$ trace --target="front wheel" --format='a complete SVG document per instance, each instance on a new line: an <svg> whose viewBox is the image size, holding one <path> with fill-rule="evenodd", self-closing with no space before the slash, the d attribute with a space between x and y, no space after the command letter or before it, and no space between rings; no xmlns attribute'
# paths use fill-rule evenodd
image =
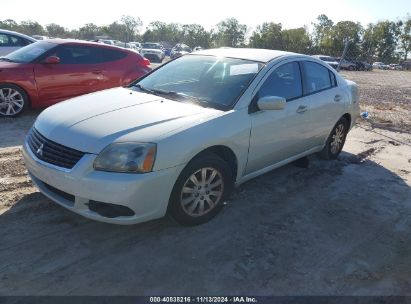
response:
<svg viewBox="0 0 411 304"><path fill-rule="evenodd" d="M232 171L229 165L223 159L212 153L207 153L193 159L183 170L176 182L171 195L169 203L169 211L173 218L180 224L190 226L201 224L211 220L222 208L232 189L233 182L232 177Z"/></svg>
<svg viewBox="0 0 411 304"><path fill-rule="evenodd" d="M28 98L26 93L22 89L15 85L11 84L2 84L0 87L0 116L7 117L13 117L17 116L23 112L28 105Z"/></svg>
<svg viewBox="0 0 411 304"><path fill-rule="evenodd" d="M325 145L323 149L318 155L323 159L329 160L332 159L336 159L341 152L343 148L346 138L348 131L349 125L348 127L348 122L345 118L341 118L334 127L329 136Z"/></svg>

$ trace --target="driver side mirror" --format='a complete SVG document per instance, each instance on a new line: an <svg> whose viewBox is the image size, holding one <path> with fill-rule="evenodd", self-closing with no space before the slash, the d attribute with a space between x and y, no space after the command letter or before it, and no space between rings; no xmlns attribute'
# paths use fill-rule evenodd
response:
<svg viewBox="0 0 411 304"><path fill-rule="evenodd" d="M56 64L60 63L60 58L56 56L50 56L46 58L44 62L44 63L49 64Z"/></svg>
<svg viewBox="0 0 411 304"><path fill-rule="evenodd" d="M285 108L286 104L286 99L282 97L276 96L268 96L260 98L257 102L258 108L261 110L281 110Z"/></svg>

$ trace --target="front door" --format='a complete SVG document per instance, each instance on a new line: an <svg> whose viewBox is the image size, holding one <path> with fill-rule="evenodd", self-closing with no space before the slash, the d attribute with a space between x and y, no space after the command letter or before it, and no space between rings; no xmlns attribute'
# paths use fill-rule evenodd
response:
<svg viewBox="0 0 411 304"><path fill-rule="evenodd" d="M100 90L102 89L103 70L104 66L100 59L100 55L97 48L88 46L64 44L47 56L56 56L60 58L60 63L52 64L40 62L35 65L34 71L37 87L39 100L42 105L48 105L60 100Z"/></svg>
<svg viewBox="0 0 411 304"><path fill-rule="evenodd" d="M298 62L290 62L277 67L266 79L256 95L250 108L252 113L250 114L252 127L251 131L248 161L245 174L248 174L271 165L308 150L310 146L310 142L307 136L308 131L310 127L309 115L310 107L308 98L303 96L300 67ZM287 102L284 110L268 110L262 111L258 109L254 103L259 99L266 96L278 96L286 98Z"/></svg>

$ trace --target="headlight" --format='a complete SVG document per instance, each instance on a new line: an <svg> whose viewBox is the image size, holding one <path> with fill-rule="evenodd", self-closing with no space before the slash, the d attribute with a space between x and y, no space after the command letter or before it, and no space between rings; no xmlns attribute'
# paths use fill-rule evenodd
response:
<svg viewBox="0 0 411 304"><path fill-rule="evenodd" d="M127 142L123 143L114 143L106 147L97 157L94 162L94 169L101 171L133 173L142 173L151 172L154 164L156 153L156 144L150 143L138 143Z"/></svg>

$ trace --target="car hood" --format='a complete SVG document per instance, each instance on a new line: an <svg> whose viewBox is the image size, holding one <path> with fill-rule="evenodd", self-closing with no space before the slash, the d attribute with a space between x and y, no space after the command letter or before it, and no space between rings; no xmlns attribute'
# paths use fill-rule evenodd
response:
<svg viewBox="0 0 411 304"><path fill-rule="evenodd" d="M209 108L205 108L192 104L179 102L144 93L134 91L124 88L116 88L85 95L52 106L41 113L35 123L35 128L45 137L55 142L84 152L97 154L110 143L115 142L133 141L142 142L157 142L163 137L176 131L207 120L214 116L221 115L222 111Z"/></svg>

